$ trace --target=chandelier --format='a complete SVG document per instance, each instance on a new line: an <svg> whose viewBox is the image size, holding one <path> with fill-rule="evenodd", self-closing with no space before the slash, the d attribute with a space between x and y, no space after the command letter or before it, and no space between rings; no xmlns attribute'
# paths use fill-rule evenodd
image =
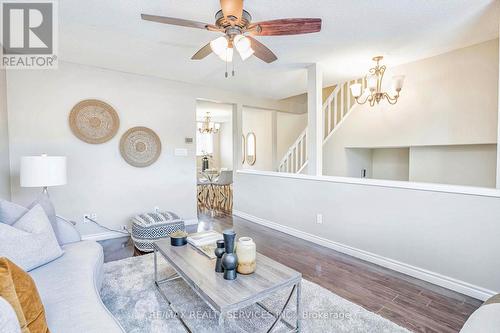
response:
<svg viewBox="0 0 500 333"><path fill-rule="evenodd" d="M215 134L219 132L220 128L220 124L212 122L210 114L210 112L207 112L206 116L204 118L203 122L200 122L196 125L198 125L198 131L203 134Z"/></svg>
<svg viewBox="0 0 500 333"><path fill-rule="evenodd" d="M383 58L383 56L377 56L372 59L377 63L375 67L370 69L368 74L365 79L367 87L363 92L361 83L354 84L350 86L351 92L353 96L358 104L364 104L368 102L372 108L375 104L379 104L381 100L385 99L392 105L396 104L400 95L405 77L402 75L394 76L392 83L392 93L382 92L382 83L384 74L386 70L386 66L384 65L380 66L380 62Z"/></svg>

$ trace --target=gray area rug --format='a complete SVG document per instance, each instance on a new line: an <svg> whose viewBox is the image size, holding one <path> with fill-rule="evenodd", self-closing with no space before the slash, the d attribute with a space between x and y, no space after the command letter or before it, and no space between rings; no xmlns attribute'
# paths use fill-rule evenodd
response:
<svg viewBox="0 0 500 333"><path fill-rule="evenodd" d="M135 257L108 263L104 265L105 273L101 295L104 303L118 320L128 333L142 333L185 332L181 323L156 289L153 283L153 254ZM409 332L390 321L364 309L307 280L303 280L302 297L303 314L302 327L304 332ZM186 283L179 279L161 286L176 309L183 317L193 332L221 332L216 317L212 311ZM225 332L265 332L273 322L273 317L255 304L241 312L233 314L225 323ZM263 302L268 308L277 311L281 309L289 292L280 292ZM293 324L296 317L295 302L291 302L284 314L285 320ZM159 261L160 278L168 276L174 272L172 268L162 260ZM288 328L280 322L273 332L285 332Z"/></svg>

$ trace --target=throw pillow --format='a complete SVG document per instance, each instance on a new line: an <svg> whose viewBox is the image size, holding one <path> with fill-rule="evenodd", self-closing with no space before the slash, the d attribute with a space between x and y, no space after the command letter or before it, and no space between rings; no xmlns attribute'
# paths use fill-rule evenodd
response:
<svg viewBox="0 0 500 333"><path fill-rule="evenodd" d="M28 212L28 209L24 207L14 203L4 200L0 200L0 223L11 225L15 222L27 212Z"/></svg>
<svg viewBox="0 0 500 333"><path fill-rule="evenodd" d="M27 271L28 271L45 264L61 256L63 252L58 243L56 237L48 219L44 211L40 205L36 205L11 226L0 223L0 256L5 256Z"/></svg>
<svg viewBox="0 0 500 333"><path fill-rule="evenodd" d="M22 333L49 333L47 322L45 316L45 311L35 284L31 276L6 258L2 257L0 260L0 296L4 298L13 308L17 317Z"/></svg>
<svg viewBox="0 0 500 333"><path fill-rule="evenodd" d="M41 193L39 197L32 203L28 206L28 209L30 209L37 205L37 204L41 206L45 212L51 224L57 239L60 244L60 240L58 237L59 233L56 214L55 209L50 199L47 194L43 193Z"/></svg>
<svg viewBox="0 0 500 333"><path fill-rule="evenodd" d="M21 333L19 321L13 308L3 297L0 297L0 332L13 333Z"/></svg>

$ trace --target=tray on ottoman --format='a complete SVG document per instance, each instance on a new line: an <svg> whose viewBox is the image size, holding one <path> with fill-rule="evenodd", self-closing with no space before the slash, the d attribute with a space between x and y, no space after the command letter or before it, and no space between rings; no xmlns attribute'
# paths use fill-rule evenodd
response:
<svg viewBox="0 0 500 333"><path fill-rule="evenodd" d="M136 248L143 252L152 252L153 250L152 242L164 238L168 237L168 235L178 230L185 231L185 225L182 219L174 213L166 211L164 212L158 212L139 214L132 218L132 239Z"/></svg>

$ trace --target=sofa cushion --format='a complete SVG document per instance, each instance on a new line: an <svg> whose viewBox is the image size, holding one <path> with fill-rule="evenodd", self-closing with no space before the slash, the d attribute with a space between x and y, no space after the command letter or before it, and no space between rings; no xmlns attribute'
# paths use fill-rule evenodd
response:
<svg viewBox="0 0 500 333"><path fill-rule="evenodd" d="M12 306L2 297L0 297L0 332L21 333L19 322L15 312Z"/></svg>
<svg viewBox="0 0 500 333"><path fill-rule="evenodd" d="M58 231L58 226L55 208L52 202L46 193L41 193L37 199L28 206L28 209L30 209L37 205L40 205L43 209L48 218L49 221L53 229L56 236L58 242L61 243L59 238L58 237L59 232Z"/></svg>
<svg viewBox="0 0 500 333"><path fill-rule="evenodd" d="M0 256L4 256L8 258L25 270L28 271L53 260L62 255L62 251L58 243L50 223L41 206L36 205L11 226L6 224L0 223Z"/></svg>
<svg viewBox="0 0 500 333"><path fill-rule="evenodd" d="M99 294L103 276L103 249L98 243L90 241L81 241L63 246L64 255L58 259L36 269L29 273L36 282L42 301L45 307L48 324L52 333L65 333L69 332L76 333L123 333L124 331L107 309L102 302Z"/></svg>
<svg viewBox="0 0 500 333"><path fill-rule="evenodd" d="M8 225L12 225L14 223L28 211L28 209L20 205L1 199L0 200L0 222Z"/></svg>
<svg viewBox="0 0 500 333"><path fill-rule="evenodd" d="M22 331L24 333L49 333L45 316L44 308L42 304L35 284L30 275L3 256L0 260L0 296L7 300L14 309Z"/></svg>

